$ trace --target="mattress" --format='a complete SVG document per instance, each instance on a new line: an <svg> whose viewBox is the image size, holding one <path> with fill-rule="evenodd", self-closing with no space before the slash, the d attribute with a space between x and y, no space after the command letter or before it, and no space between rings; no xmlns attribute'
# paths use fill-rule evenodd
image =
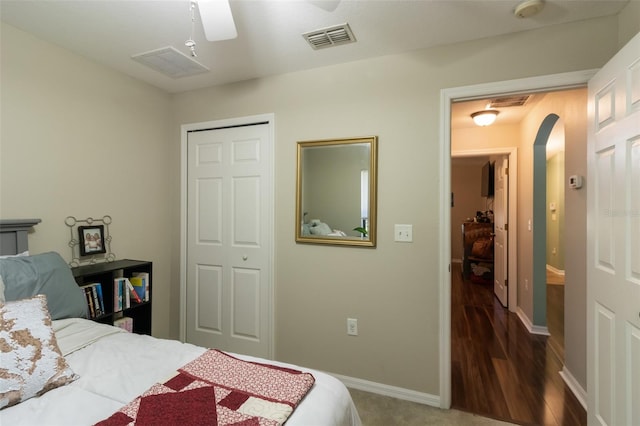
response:
<svg viewBox="0 0 640 426"><path fill-rule="evenodd" d="M12 407L0 411L0 425L90 425L105 419L141 394L155 383L162 382L173 375L176 370L204 353L207 349L178 341L162 339L129 333L119 328L79 318L52 321L60 349L79 379L65 386L54 389L37 398L32 398ZM313 386L288 419L286 425L311 426L359 426L361 422L348 390L338 379L326 373L289 364L237 354L230 354L240 359L270 364L311 373L315 379Z"/></svg>

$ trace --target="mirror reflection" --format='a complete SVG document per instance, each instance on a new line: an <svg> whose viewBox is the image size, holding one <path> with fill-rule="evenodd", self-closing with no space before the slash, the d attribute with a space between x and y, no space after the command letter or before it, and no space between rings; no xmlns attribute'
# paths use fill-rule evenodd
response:
<svg viewBox="0 0 640 426"><path fill-rule="evenodd" d="M375 246L376 227L377 159L377 137L372 137L360 138L298 142L296 230L296 242L347 245Z"/></svg>

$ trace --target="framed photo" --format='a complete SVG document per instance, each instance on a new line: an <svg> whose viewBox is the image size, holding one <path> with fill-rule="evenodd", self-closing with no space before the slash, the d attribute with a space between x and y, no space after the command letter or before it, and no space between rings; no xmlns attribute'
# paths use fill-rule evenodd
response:
<svg viewBox="0 0 640 426"><path fill-rule="evenodd" d="M104 239L104 225L93 225L91 226L78 226L80 256L84 256L103 253L106 253L106 249Z"/></svg>

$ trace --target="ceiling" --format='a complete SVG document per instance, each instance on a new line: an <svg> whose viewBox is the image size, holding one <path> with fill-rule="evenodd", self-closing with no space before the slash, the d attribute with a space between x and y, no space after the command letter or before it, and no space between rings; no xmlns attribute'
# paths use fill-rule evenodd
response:
<svg viewBox="0 0 640 426"><path fill-rule="evenodd" d="M191 12L189 0L136 1L118 0L101 1L91 0L60 1L56 0L0 0L0 16L2 21L76 53L172 93L357 60L538 28L550 25L616 14L627 4L629 0L547 0L544 8L538 15L523 19L515 17L513 12L519 1L505 0L229 0L238 34L237 38L223 41L207 42L196 10L194 38L199 62L209 68L209 72L185 78L170 78L131 59L133 55L169 46L189 54L185 42L191 35ZM302 37L303 33L344 23L349 24L358 42L317 50L312 49Z"/></svg>
<svg viewBox="0 0 640 426"><path fill-rule="evenodd" d="M523 1L515 0L229 0L238 35L235 39L213 42L207 42L196 7L193 28L198 62L209 68L209 72L182 78L170 78L131 59L132 55L170 46L189 56L185 41L192 36L191 0L27 0L0 0L0 19L29 33L171 93L175 93L272 75L296 71L532 29L563 23L617 14L630 0L546 0L543 10L533 17L522 19L514 16L514 10ZM347 23L358 41L315 51L303 37L302 33ZM453 103L451 114L451 127L456 129L474 127L470 114L486 107L488 99ZM523 107L499 108L498 124L517 124L545 94L537 93Z"/></svg>

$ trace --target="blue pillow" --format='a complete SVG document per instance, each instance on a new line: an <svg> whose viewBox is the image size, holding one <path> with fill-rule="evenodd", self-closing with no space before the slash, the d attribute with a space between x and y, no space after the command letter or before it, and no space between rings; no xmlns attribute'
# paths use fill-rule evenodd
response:
<svg viewBox="0 0 640 426"><path fill-rule="evenodd" d="M87 318L87 305L83 291L77 284L69 267L59 254L55 252L49 252L41 254L29 256L12 257L0 259L0 274L5 286L5 298L7 302L29 298L38 294L46 295L50 314L52 319L57 319L78 317Z"/></svg>

